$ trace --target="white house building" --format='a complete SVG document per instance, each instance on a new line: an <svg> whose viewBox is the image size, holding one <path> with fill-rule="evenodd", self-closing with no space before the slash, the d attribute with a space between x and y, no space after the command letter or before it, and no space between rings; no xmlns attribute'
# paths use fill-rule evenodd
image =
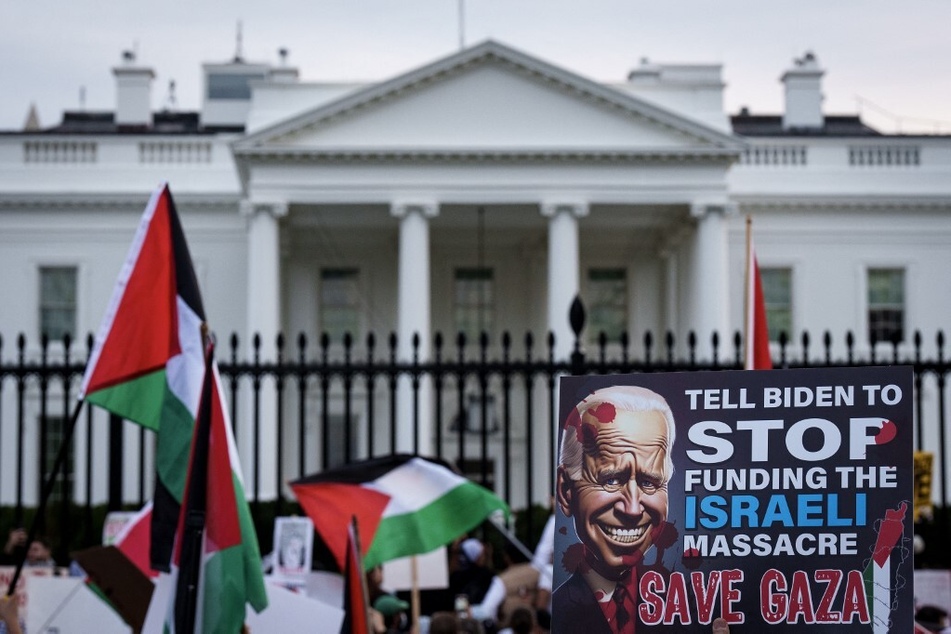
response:
<svg viewBox="0 0 951 634"><path fill-rule="evenodd" d="M835 355L844 354L846 331L854 332L857 351L867 353L871 335L909 347L914 328L923 333L928 354L951 309L951 137L882 134L852 115L833 115L822 110L822 66L811 53L776 72L781 81L760 89L786 91L784 113L725 113L720 65L641 63L615 84L598 83L497 42L486 41L404 74L361 86L303 81L293 67L240 60L204 65L204 97L200 112L154 110L153 71L128 54L114 70L117 101L113 112L66 112L57 125L0 132L0 293L0 332L6 357L17 334L25 333L29 354L37 354L40 334L87 333L97 328L146 200L158 183L168 180L189 241L211 326L221 336L236 332L245 346L254 332L270 342L277 333L306 333L313 342L326 330L336 343L347 330L361 343L366 334L397 332L405 356L413 333L420 334L425 357L435 332L499 333L554 332L558 356L568 356L573 342L566 313L579 293L589 310L588 335L630 333L635 352L645 332L699 335L699 355L709 357L713 331L726 339L742 327L746 216L752 217L773 336L786 330L796 352L803 330L811 333L817 354L822 333L830 331ZM239 446L273 456L277 438L266 423L257 439L248 425L239 426ZM264 491L276 490L272 468L264 466ZM27 436L27 459L40 449L36 436ZM14 430L0 427L5 456ZM2 461L0 480L7 479L16 465ZM72 353L81 357L86 343L79 341Z"/></svg>

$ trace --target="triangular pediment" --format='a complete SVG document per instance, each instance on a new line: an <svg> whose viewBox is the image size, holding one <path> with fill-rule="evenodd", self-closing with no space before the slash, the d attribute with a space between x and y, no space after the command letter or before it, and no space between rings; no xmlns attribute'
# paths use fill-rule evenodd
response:
<svg viewBox="0 0 951 634"><path fill-rule="evenodd" d="M431 152L468 154L474 152L558 153L709 154L737 154L740 143L735 137L490 41L383 83L376 84L251 134L234 145L237 155L269 154Z"/></svg>

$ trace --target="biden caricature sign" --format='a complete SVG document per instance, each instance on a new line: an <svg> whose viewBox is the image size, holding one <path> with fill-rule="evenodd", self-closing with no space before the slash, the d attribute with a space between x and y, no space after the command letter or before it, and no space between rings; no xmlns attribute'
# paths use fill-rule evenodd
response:
<svg viewBox="0 0 951 634"><path fill-rule="evenodd" d="M912 370L904 367L739 371L564 377L560 386L560 434L555 493L557 523L552 631L621 634L663 626L679 632L709 632L714 618L723 617L735 632L911 632L913 615L912 506L913 491Z"/></svg>

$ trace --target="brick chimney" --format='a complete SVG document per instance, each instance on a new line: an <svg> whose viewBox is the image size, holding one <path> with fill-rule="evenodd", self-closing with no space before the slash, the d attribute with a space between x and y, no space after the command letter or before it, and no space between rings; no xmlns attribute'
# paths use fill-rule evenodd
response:
<svg viewBox="0 0 951 634"><path fill-rule="evenodd" d="M112 69L116 79L116 104L115 123L121 129L142 129L150 127L152 123L151 98L151 85L155 75L151 68L136 65L136 54L131 51L124 51L122 64Z"/></svg>
<svg viewBox="0 0 951 634"><path fill-rule="evenodd" d="M781 80L784 84L785 94L785 111L783 117L783 129L821 129L824 124L824 117L822 111L822 104L821 79L824 73L813 53L807 52L802 58L794 60L794 66L783 74Z"/></svg>

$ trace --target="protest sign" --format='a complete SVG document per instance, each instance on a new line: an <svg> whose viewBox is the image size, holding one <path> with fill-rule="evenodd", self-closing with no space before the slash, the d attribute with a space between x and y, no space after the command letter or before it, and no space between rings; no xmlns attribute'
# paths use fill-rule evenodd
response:
<svg viewBox="0 0 951 634"><path fill-rule="evenodd" d="M289 586L300 587L306 585L308 574L311 568L314 529L311 520L306 517L279 517L275 519L274 544L275 563L273 573L273 579L278 582Z"/></svg>
<svg viewBox="0 0 951 634"><path fill-rule="evenodd" d="M62 569L58 570L51 566L24 566L13 594L18 601L20 618L25 621L28 613L30 600L30 587L27 580L37 577L50 577L67 573ZM16 566L0 566L0 593L7 594L16 570Z"/></svg>
<svg viewBox="0 0 951 634"><path fill-rule="evenodd" d="M561 436L556 479L556 542L552 632L639 632L646 626L666 626L679 632L710 632L713 619L723 617L737 631L911 632L914 607L912 545L913 488L912 415L913 392L911 368L880 368L737 371L564 377L560 387Z"/></svg>

